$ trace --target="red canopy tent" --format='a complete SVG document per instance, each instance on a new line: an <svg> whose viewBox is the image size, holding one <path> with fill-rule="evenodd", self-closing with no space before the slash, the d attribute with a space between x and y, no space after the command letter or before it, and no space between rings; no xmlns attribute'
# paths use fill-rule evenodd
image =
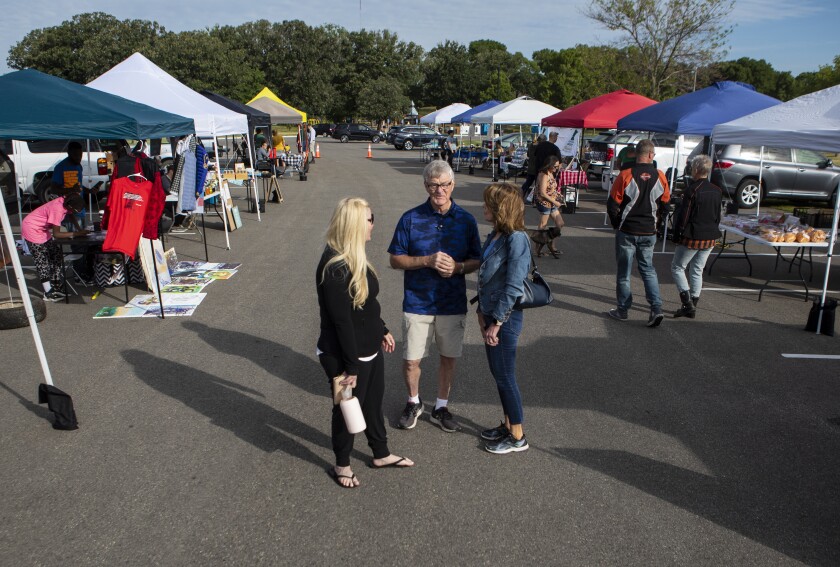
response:
<svg viewBox="0 0 840 567"><path fill-rule="evenodd" d="M566 109L543 119L540 125L548 127L583 128L616 128L618 120L632 113L657 103L656 101L624 89L616 91L593 98Z"/></svg>

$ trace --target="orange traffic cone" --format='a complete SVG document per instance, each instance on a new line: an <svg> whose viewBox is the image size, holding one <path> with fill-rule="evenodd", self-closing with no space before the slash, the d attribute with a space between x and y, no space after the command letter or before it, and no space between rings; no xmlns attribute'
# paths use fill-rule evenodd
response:
<svg viewBox="0 0 840 567"><path fill-rule="evenodd" d="M317 159L321 157L320 154L320 148L319 144L316 144L315 154L315 158Z"/></svg>
<svg viewBox="0 0 840 567"><path fill-rule="evenodd" d="M367 154L367 158L372 158L372 148L370 143L369 142Z"/></svg>

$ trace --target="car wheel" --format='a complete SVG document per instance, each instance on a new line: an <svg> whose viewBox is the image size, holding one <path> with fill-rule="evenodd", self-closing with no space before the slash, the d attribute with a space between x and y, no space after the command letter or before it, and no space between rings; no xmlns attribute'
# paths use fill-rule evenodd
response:
<svg viewBox="0 0 840 567"><path fill-rule="evenodd" d="M738 204L739 208L754 208L758 203L761 193L757 179L748 178L743 180L737 187L735 198Z"/></svg>
<svg viewBox="0 0 840 567"><path fill-rule="evenodd" d="M29 322L22 301L18 300L8 301L0 302L0 329L14 329L28 326ZM40 322L44 320L46 316L46 307L44 301L38 297L30 296L36 322Z"/></svg>
<svg viewBox="0 0 840 567"><path fill-rule="evenodd" d="M404 144L404 149L407 150L412 150L414 146L411 140L406 140Z"/></svg>
<svg viewBox="0 0 840 567"><path fill-rule="evenodd" d="M380 142L380 140L379 136L373 136L371 140L372 142L372 143L376 144Z"/></svg>
<svg viewBox="0 0 840 567"><path fill-rule="evenodd" d="M349 136L345 134L340 136L340 141L341 143L345 143L349 142Z"/></svg>
<svg viewBox="0 0 840 567"><path fill-rule="evenodd" d="M53 192L52 183L52 175L43 175L35 184L34 191L41 203L46 203L60 196Z"/></svg>

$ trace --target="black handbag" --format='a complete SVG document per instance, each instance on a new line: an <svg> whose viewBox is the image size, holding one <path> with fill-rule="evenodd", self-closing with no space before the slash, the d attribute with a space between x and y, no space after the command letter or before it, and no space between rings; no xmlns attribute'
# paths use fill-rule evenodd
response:
<svg viewBox="0 0 840 567"><path fill-rule="evenodd" d="M533 258L533 253L531 250L531 271L529 277L524 278L524 289L523 294L514 305L514 309L520 310L545 306L551 304L554 299L550 288L539 272Z"/></svg>

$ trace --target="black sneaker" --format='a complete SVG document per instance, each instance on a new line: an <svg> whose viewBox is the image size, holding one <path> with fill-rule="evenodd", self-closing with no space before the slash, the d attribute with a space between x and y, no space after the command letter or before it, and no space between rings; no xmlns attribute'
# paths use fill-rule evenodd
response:
<svg viewBox="0 0 840 567"><path fill-rule="evenodd" d="M628 319L628 315L626 311L622 311L616 308L609 310L608 315L612 318L616 320L622 321L626 321Z"/></svg>
<svg viewBox="0 0 840 567"><path fill-rule="evenodd" d="M497 442L488 443L485 447L486 451L496 454L504 454L512 452L519 452L527 450L529 446L524 435L521 439L517 440L510 434L509 434Z"/></svg>
<svg viewBox="0 0 840 567"><path fill-rule="evenodd" d="M650 315L648 321L646 325L649 327L658 327L664 318L664 314L661 311L657 312L651 309Z"/></svg>
<svg viewBox="0 0 840 567"><path fill-rule="evenodd" d="M431 412L431 416L432 420L437 421L442 430L448 432L455 432L461 429L460 425L456 422L446 406L444 406Z"/></svg>
<svg viewBox="0 0 840 567"><path fill-rule="evenodd" d="M51 288L48 292L44 293L43 298L45 301L56 302L64 300L66 296L55 288Z"/></svg>
<svg viewBox="0 0 840 567"><path fill-rule="evenodd" d="M493 442L498 442L510 433L506 426L504 422L501 422L500 425L495 428L485 430L481 432L481 438Z"/></svg>
<svg viewBox="0 0 840 567"><path fill-rule="evenodd" d="M420 415L422 414L424 407L421 400L417 404L409 402L406 405L398 422L398 428L403 429L410 429L414 428Z"/></svg>

